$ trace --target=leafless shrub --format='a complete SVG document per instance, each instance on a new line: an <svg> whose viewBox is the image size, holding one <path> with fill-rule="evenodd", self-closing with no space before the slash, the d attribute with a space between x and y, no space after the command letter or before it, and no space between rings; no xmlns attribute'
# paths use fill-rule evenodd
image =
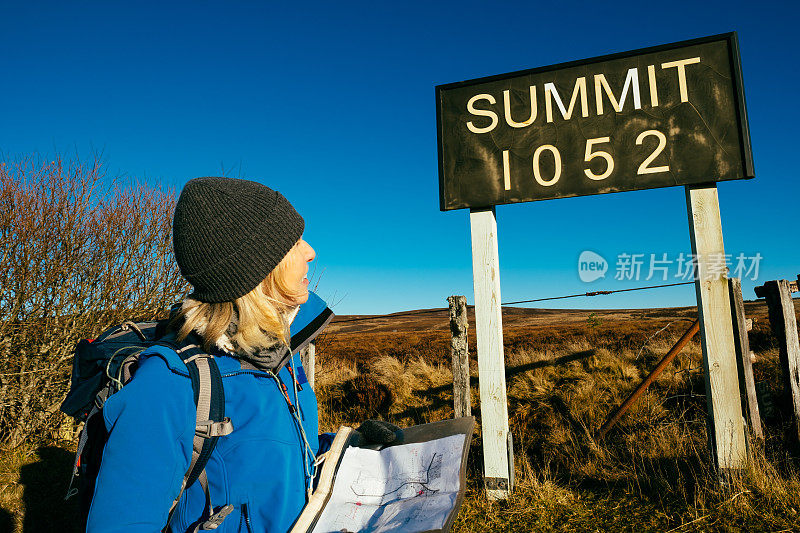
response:
<svg viewBox="0 0 800 533"><path fill-rule="evenodd" d="M44 161L34 156L0 163L0 347L0 446L14 447L26 439L50 436L62 421L58 408L68 388L73 347L79 339L96 336L100 331L127 318L148 319L161 315L186 289L172 256L170 233L176 194L139 184L127 185L106 178L101 160Z"/></svg>

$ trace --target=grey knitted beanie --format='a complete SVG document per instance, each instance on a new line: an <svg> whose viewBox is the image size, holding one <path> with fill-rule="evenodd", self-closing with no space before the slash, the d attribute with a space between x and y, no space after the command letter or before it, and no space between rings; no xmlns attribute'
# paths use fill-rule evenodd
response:
<svg viewBox="0 0 800 533"><path fill-rule="evenodd" d="M190 296L205 303L231 301L252 291L280 262L302 235L305 221L281 194L259 183L240 179L213 177L202 177L190 180L183 189L177 202L173 222L173 245L176 260L182 274L195 290Z"/></svg>

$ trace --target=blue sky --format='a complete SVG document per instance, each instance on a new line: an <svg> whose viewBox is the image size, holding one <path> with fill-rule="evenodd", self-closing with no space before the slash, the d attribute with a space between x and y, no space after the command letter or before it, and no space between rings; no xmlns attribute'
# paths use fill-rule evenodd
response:
<svg viewBox="0 0 800 533"><path fill-rule="evenodd" d="M4 3L1 7L0 151L4 157L35 153L90 156L100 150L110 171L178 189L191 177L223 174L257 180L284 193L306 219L306 238L317 251L318 292L341 314L379 313L443 306L449 294L473 295L468 210L439 212L434 89L435 85L732 31L738 31L756 174L757 178L718 185L726 253L762 256L756 281L743 279L745 298L754 298L753 287L767 280L797 276L800 255L796 235L798 86L798 53L794 25L800 12L796 2L567 2L357 2L284 4L253 2L72 2ZM617 254L630 253L654 254L672 259L691 252L683 186L497 207L503 301L666 283L661 279L615 280ZM605 308L695 305L693 286L539 303L538 307ZM611 266L606 278L585 284L578 278L577 259L584 249L601 254ZM666 282L678 281L674 264Z"/></svg>

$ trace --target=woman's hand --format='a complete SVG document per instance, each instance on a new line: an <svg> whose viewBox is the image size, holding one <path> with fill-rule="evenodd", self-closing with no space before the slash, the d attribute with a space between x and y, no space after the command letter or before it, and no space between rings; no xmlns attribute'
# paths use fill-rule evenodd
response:
<svg viewBox="0 0 800 533"><path fill-rule="evenodd" d="M404 438L402 429L390 423L379 420L371 419L362 423L356 430L357 431L355 446L362 447L371 447L375 445L384 445L399 444L403 442Z"/></svg>

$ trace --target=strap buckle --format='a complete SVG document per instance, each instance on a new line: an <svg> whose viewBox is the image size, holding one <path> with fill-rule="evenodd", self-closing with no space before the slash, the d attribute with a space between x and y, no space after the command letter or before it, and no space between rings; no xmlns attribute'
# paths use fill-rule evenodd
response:
<svg viewBox="0 0 800 533"><path fill-rule="evenodd" d="M195 434L200 437L205 438L224 436L229 435L234 429L231 419L225 416L222 421L216 422L209 420L204 421L197 424Z"/></svg>
<svg viewBox="0 0 800 533"><path fill-rule="evenodd" d="M210 516L209 519L200 526L200 530L212 530L217 528L221 525L224 520L233 510L234 506L230 504L227 504L218 511Z"/></svg>

